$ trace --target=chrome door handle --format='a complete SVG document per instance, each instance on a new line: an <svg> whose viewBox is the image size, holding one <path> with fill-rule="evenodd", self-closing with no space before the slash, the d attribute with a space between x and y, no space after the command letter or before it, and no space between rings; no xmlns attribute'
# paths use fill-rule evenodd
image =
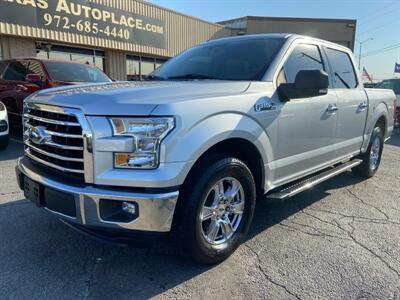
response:
<svg viewBox="0 0 400 300"><path fill-rule="evenodd" d="M332 113L336 112L340 109L334 104L329 104L326 110L327 112Z"/></svg>
<svg viewBox="0 0 400 300"><path fill-rule="evenodd" d="M368 103L365 101L361 103L360 103L358 107L360 111L364 110L368 107Z"/></svg>

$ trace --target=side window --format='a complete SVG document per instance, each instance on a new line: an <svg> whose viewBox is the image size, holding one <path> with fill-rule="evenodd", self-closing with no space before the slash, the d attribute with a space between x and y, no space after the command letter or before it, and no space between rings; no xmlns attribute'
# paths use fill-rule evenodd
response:
<svg viewBox="0 0 400 300"><path fill-rule="evenodd" d="M348 54L344 52L335 49L327 48L326 50L329 61L331 65L334 78L334 88L346 88L348 89L357 87L357 78L355 72L354 67Z"/></svg>
<svg viewBox="0 0 400 300"><path fill-rule="evenodd" d="M42 79L46 76L45 75L41 66L37 61L32 61L34 60L30 61L29 62L27 66L27 74L35 74L40 75Z"/></svg>
<svg viewBox="0 0 400 300"><path fill-rule="evenodd" d="M5 70L4 78L5 80L20 81L25 81L25 76L26 78L27 72L26 63L15 61L17 62L14 62L10 63L6 71Z"/></svg>
<svg viewBox="0 0 400 300"><path fill-rule="evenodd" d="M295 48L285 63L283 69L280 73L278 78L278 82L281 83L286 81L287 83L294 83L297 73L301 70L324 70L324 66L321 54L319 50L318 46L314 45L304 44L300 44ZM285 81L282 81L284 76Z"/></svg>

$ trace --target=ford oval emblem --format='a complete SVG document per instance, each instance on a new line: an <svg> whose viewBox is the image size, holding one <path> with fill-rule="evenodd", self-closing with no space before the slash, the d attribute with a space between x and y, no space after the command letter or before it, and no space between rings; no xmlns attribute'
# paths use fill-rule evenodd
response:
<svg viewBox="0 0 400 300"><path fill-rule="evenodd" d="M51 141L51 137L50 135L46 133L45 127L41 126L37 126L35 127L31 127L29 133L29 138L33 143L41 145L45 144Z"/></svg>

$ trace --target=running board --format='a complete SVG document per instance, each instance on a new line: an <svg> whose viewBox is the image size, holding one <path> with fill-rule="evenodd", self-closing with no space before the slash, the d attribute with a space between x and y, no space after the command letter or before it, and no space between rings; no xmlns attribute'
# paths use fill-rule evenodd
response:
<svg viewBox="0 0 400 300"><path fill-rule="evenodd" d="M283 189L273 193L267 195L267 198L284 200L313 187L320 183L321 183L335 176L348 170L353 168L362 163L362 159L355 159L339 165L333 168L319 174L308 178L292 186L286 187Z"/></svg>

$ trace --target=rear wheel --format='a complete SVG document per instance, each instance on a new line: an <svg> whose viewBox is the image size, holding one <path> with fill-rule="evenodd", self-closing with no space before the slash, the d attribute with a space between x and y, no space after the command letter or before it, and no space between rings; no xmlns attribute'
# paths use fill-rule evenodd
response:
<svg viewBox="0 0 400 300"><path fill-rule="evenodd" d="M227 258L240 244L244 239L247 233L253 217L256 196L254 179L251 172L243 162L233 157L224 157L218 156L207 159L201 163L201 167L194 172L184 186L180 197L178 221L178 226L180 241L186 253L190 254L196 261L205 264L211 264L220 262Z"/></svg>
<svg viewBox="0 0 400 300"><path fill-rule="evenodd" d="M374 176L378 169L380 164L384 141L382 129L378 126L376 126L373 131L367 151L359 157L364 161L360 165L356 167L352 170L355 174L368 178Z"/></svg>

